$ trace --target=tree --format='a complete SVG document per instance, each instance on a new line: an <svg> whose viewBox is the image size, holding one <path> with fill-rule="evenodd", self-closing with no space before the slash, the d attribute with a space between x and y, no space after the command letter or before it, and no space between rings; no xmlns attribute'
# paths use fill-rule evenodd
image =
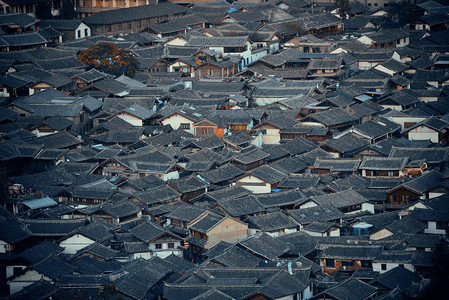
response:
<svg viewBox="0 0 449 300"><path fill-rule="evenodd" d="M62 19L70 19L72 20L76 18L76 13L74 7L73 1L71 0L63 0L61 9L60 14Z"/></svg>
<svg viewBox="0 0 449 300"><path fill-rule="evenodd" d="M80 62L88 64L89 66L98 70L104 72L114 75L126 74L128 76L133 77L140 63L129 50L116 48L115 44L109 43L99 43L101 44L91 45L87 50L79 52L78 57Z"/></svg>
<svg viewBox="0 0 449 300"><path fill-rule="evenodd" d="M335 0L334 5L337 10L337 11L343 21L349 17L350 11L349 0Z"/></svg>
<svg viewBox="0 0 449 300"><path fill-rule="evenodd" d="M448 285L449 287L449 274L447 271L449 267L449 244L448 240L444 237L437 246L433 254L433 262L434 266L432 270L431 274L429 274L430 278L430 283L421 293L418 297L418 299L441 299L441 295L445 295Z"/></svg>
<svg viewBox="0 0 449 300"><path fill-rule="evenodd" d="M39 19L52 19L53 17L53 15L51 13L51 8L49 2L39 2L36 6L36 12L35 10L36 18Z"/></svg>

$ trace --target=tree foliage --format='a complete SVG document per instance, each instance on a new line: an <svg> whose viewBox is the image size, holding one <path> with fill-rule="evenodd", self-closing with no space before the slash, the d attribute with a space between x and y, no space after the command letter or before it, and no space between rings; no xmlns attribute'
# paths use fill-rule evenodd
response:
<svg viewBox="0 0 449 300"><path fill-rule="evenodd" d="M76 13L74 7L73 1L71 0L63 0L60 14L62 19L72 19L72 20L76 18Z"/></svg>
<svg viewBox="0 0 449 300"><path fill-rule="evenodd" d="M36 8L35 12L37 20L38 19L52 19L53 17L53 15L51 13L51 8L49 2L40 2L36 4Z"/></svg>
<svg viewBox="0 0 449 300"><path fill-rule="evenodd" d="M334 5L336 9L342 20L348 19L349 16L351 12L350 11L349 0L335 0Z"/></svg>
<svg viewBox="0 0 449 300"><path fill-rule="evenodd" d="M121 49L117 48L115 44L109 43L100 43L102 44L91 45L87 50L79 52L78 56L79 62L85 63L94 68L100 71L115 75L125 74L128 76L133 77L140 63L129 50Z"/></svg>
<svg viewBox="0 0 449 300"><path fill-rule="evenodd" d="M427 299L425 300L434 299L441 299L441 295L445 294L449 285L449 275L448 271L449 265L449 244L447 239L443 239L438 245L435 250L433 254L433 259L434 267L430 275L430 283L422 292L417 299Z"/></svg>

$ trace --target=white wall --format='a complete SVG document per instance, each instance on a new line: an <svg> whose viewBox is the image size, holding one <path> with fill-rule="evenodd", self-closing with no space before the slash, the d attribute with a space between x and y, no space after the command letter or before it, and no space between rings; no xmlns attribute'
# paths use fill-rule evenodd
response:
<svg viewBox="0 0 449 300"><path fill-rule="evenodd" d="M394 268L399 266L401 263L400 262L396 263L391 262L387 263L373 262L373 271L378 272L381 274L386 272ZM416 271L414 269L414 266L411 264L403 264L404 267L405 268L410 271L412 272ZM386 270L382 270L381 266L382 264L386 264Z"/></svg>
<svg viewBox="0 0 449 300"><path fill-rule="evenodd" d="M9 243L6 242L2 240L0 240L0 253L5 253L9 252L10 248L10 247Z"/></svg>
<svg viewBox="0 0 449 300"><path fill-rule="evenodd" d="M47 281L51 282L53 281L49 278L34 270L29 270L24 274L20 276L15 277L14 279L9 282L10 290L10 295L17 293L25 287L30 285L42 279L42 278Z"/></svg>
<svg viewBox="0 0 449 300"><path fill-rule="evenodd" d="M429 140L429 139L434 143L438 143L439 141L439 133L427 127L421 126L420 126L408 132L408 139L411 140Z"/></svg>
<svg viewBox="0 0 449 300"><path fill-rule="evenodd" d="M142 120L138 118L133 116L126 113L122 113L117 115L117 117L118 117L134 126L142 126L143 124Z"/></svg>
<svg viewBox="0 0 449 300"><path fill-rule="evenodd" d="M263 144L280 144L280 129L276 128L264 128L262 129L266 130L266 134L263 134Z"/></svg>
<svg viewBox="0 0 449 300"><path fill-rule="evenodd" d="M76 234L59 243L59 246L64 248L64 249L63 253L68 254L75 254L77 251L94 243L95 241L88 238L80 234Z"/></svg>
<svg viewBox="0 0 449 300"><path fill-rule="evenodd" d="M431 234L445 234L445 230L443 229L437 229L437 225L435 221L428 221L428 226L424 231L424 233Z"/></svg>
<svg viewBox="0 0 449 300"><path fill-rule="evenodd" d="M171 127L175 130L179 129L179 128L181 125L181 123L186 123L190 124L190 129L184 129L185 131L194 135L194 130L193 126L194 122L180 115L176 114L174 115L169 117L163 120L162 123L164 125L171 125Z"/></svg>
<svg viewBox="0 0 449 300"><path fill-rule="evenodd" d="M8 278L14 275L14 268L19 267L23 270L24 269L27 267L24 265L12 265L10 266L6 266L6 278Z"/></svg>
<svg viewBox="0 0 449 300"><path fill-rule="evenodd" d="M179 172L177 171L172 171L166 174L163 174L163 175L161 179L165 181L166 181L174 179L179 179Z"/></svg>
<svg viewBox="0 0 449 300"><path fill-rule="evenodd" d="M270 193L271 191L271 184L267 183L256 177L249 175L246 176L236 181L245 188L249 190L254 194ZM232 184L235 185L235 183Z"/></svg>
<svg viewBox="0 0 449 300"><path fill-rule="evenodd" d="M83 23L81 23L79 27L76 29L75 34L75 39L79 39L91 36L91 28L85 24ZM87 35L86 33L87 30Z"/></svg>

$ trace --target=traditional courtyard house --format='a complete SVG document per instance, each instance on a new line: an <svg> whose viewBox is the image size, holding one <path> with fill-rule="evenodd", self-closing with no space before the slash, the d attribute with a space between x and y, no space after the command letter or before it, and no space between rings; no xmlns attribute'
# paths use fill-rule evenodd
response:
<svg viewBox="0 0 449 300"><path fill-rule="evenodd" d="M248 36L238 37L212 37L193 36L189 40L186 46L205 47L219 54L217 55L222 57L231 56L241 58L241 63L239 66L239 70L242 70L247 64L251 63L251 43Z"/></svg>
<svg viewBox="0 0 449 300"><path fill-rule="evenodd" d="M243 170L248 171L256 168L265 164L266 159L269 155L269 154L259 149L255 148L254 150L236 155L236 156L232 157L231 161L234 165Z"/></svg>
<svg viewBox="0 0 449 300"><path fill-rule="evenodd" d="M223 211L225 214L230 216L238 220L244 221L246 219L251 216L255 216L260 215L265 212L264 207L255 199L249 195L245 195L237 198L231 197L224 199L217 200L217 204L212 205L210 209L215 209ZM239 188L239 186L232 186L233 189Z"/></svg>
<svg viewBox="0 0 449 300"><path fill-rule="evenodd" d="M342 57L338 58L333 58L315 59L317 60L312 59L308 66L309 74L308 76L312 78L323 77L327 78L340 79L345 77L345 70L341 68L342 64Z"/></svg>
<svg viewBox="0 0 449 300"><path fill-rule="evenodd" d="M363 123L355 126L339 134L335 135L335 138L339 138L347 134L350 134L362 139L367 140L372 144L374 144L384 139L391 137L400 130L401 126L396 123L384 118L380 117Z"/></svg>
<svg viewBox="0 0 449 300"><path fill-rule="evenodd" d="M312 207L316 206L321 205L331 204L340 210L347 215L355 214L366 211L370 213L374 213L374 205L367 199L356 192L352 190L347 190L339 192L325 195L315 196L310 197L309 200L303 202L300 207L303 208Z"/></svg>
<svg viewBox="0 0 449 300"><path fill-rule="evenodd" d="M108 77L108 75L99 71L95 70L97 69L93 69L86 72L84 72L77 74L72 77L75 81L75 87L79 90L83 90L95 82L99 81Z"/></svg>
<svg viewBox="0 0 449 300"><path fill-rule="evenodd" d="M387 191L388 198L387 203L391 205L395 205L404 206L411 204L421 199L427 199L435 197L441 195L438 191L438 186L441 185L442 174L433 170L425 173L420 176L399 185ZM435 193L431 193L435 188Z"/></svg>
<svg viewBox="0 0 449 300"><path fill-rule="evenodd" d="M121 119L134 126L139 127L150 124L152 121L152 119L155 115L155 113L137 104L133 104L133 105L108 116L105 121L111 120L117 117Z"/></svg>
<svg viewBox="0 0 449 300"><path fill-rule="evenodd" d="M340 177L345 177L352 174L356 173L360 164L361 160L359 159L341 159L317 158L314 163L311 167L311 172L315 174L338 173Z"/></svg>
<svg viewBox="0 0 449 300"><path fill-rule="evenodd" d="M0 51L4 52L21 50L32 49L40 47L45 47L49 44L49 40L37 31L33 31L29 32L26 32L8 35L1 35L0 38L2 42L0 46Z"/></svg>
<svg viewBox="0 0 449 300"><path fill-rule="evenodd" d="M179 168L176 164L176 161L160 151L146 151L146 152L120 156L111 158L101 164L98 171L103 175L112 176L123 176L133 178L138 178L153 175L165 181L171 179L175 179L179 178Z"/></svg>
<svg viewBox="0 0 449 300"><path fill-rule="evenodd" d="M150 257L141 256L146 259L155 256L162 258L164 258L173 254L178 256L182 255L181 247L183 243L183 239L175 234L165 229L159 225L150 221L145 221L130 230L131 234L148 245L148 247L150 250Z"/></svg>
<svg viewBox="0 0 449 300"><path fill-rule="evenodd" d="M401 266L410 271L411 272L416 272L415 267L413 264L413 259L416 255L416 251L412 251L390 250L383 250L373 261L373 271L378 271L381 275L393 269Z"/></svg>
<svg viewBox="0 0 449 300"><path fill-rule="evenodd" d="M447 212L443 211L439 211L432 209L428 209L416 208L410 213L411 217L415 218L420 221L427 225L425 229L424 228L424 233L427 234L440 235L444 235L447 227L449 223L449 217L447 216Z"/></svg>
<svg viewBox="0 0 449 300"><path fill-rule="evenodd" d="M215 60L211 60L203 63L195 67L195 76L201 78L222 78L231 77L238 73L239 69L240 62L240 58L232 57L226 57L222 59L218 58Z"/></svg>
<svg viewBox="0 0 449 300"><path fill-rule="evenodd" d="M337 270L352 271L363 268L366 269L373 269L373 261L380 255L382 248L381 246L373 245L352 245L327 245L319 257L322 269L325 273L332 274Z"/></svg>
<svg viewBox="0 0 449 300"><path fill-rule="evenodd" d="M314 36L314 35L309 34L304 36L299 37L295 37L283 43L283 48L293 48L297 49L302 53L328 53L334 50L335 46L333 43L327 42L324 40Z"/></svg>
<svg viewBox="0 0 449 300"><path fill-rule="evenodd" d="M378 100L378 104L385 108L389 108L393 110L401 111L409 109L417 106L420 101L417 97L418 95L411 90L401 91L391 93L393 94L388 94L382 97Z"/></svg>
<svg viewBox="0 0 449 300"><path fill-rule="evenodd" d="M358 64L358 69L361 70L367 70L374 67L375 66L388 60L393 57L394 51L389 49L384 49L376 48L375 50L369 49L371 50L359 51L357 52Z"/></svg>
<svg viewBox="0 0 449 300"><path fill-rule="evenodd" d="M269 213L262 215L249 217L246 221L248 224L248 235L250 236L255 234L258 232L263 232L273 237L291 233L298 231L299 225L293 218L283 212L276 212L274 213Z"/></svg>
<svg viewBox="0 0 449 300"><path fill-rule="evenodd" d="M40 20L38 24L41 27L47 27L49 26L57 30L63 34L63 41L68 41L72 40L79 39L91 36L91 28L86 24L82 21L78 20Z"/></svg>
<svg viewBox="0 0 449 300"><path fill-rule="evenodd" d="M0 18L0 27L2 30L3 34L11 34L23 32L28 31L32 31L36 30L36 23L38 23L38 20L32 16L19 11L14 13L3 14Z"/></svg>
<svg viewBox="0 0 449 300"><path fill-rule="evenodd" d="M254 194L269 193L273 190L277 188L277 184L287 175L279 171L268 165L265 165L260 167L253 169L242 176L236 179L231 182L233 184L237 184L249 190Z"/></svg>
<svg viewBox="0 0 449 300"><path fill-rule="evenodd" d="M141 218L142 214L142 208L130 201L124 199L113 203L109 202L104 203L100 207L91 210L90 214L92 219L102 219L106 221L117 225L126 223L136 221Z"/></svg>
<svg viewBox="0 0 449 300"><path fill-rule="evenodd" d="M168 181L168 185L170 186L180 193L181 193L181 201L188 202L193 199L202 195L207 192L207 188L209 185L202 180L198 179L197 177L192 175L192 176L182 178Z"/></svg>
<svg viewBox="0 0 449 300"><path fill-rule="evenodd" d="M323 205L315 206L307 208L292 210L286 212L300 224L300 232L307 226L311 224L317 224L322 223L326 224L326 227L325 236L340 236L340 229L333 226L337 223L340 223L345 214L340 210L331 204L327 205ZM308 234L312 235L310 231ZM332 226L328 226L329 223Z"/></svg>
<svg viewBox="0 0 449 300"><path fill-rule="evenodd" d="M158 122L163 125L169 125L175 130L182 129L191 134L195 134L195 130L193 124L197 122L201 121L206 117L210 110L204 109L198 109L192 106L182 106L166 105L161 109L162 118L159 119Z"/></svg>
<svg viewBox="0 0 449 300"><path fill-rule="evenodd" d="M329 153L336 158L347 158L351 157L355 154L366 148L370 143L364 139L356 137L355 135L347 134L338 138L328 139L321 144L321 148Z"/></svg>
<svg viewBox="0 0 449 300"><path fill-rule="evenodd" d="M112 238L113 236L112 232L116 229L116 226L106 222L100 220L96 220L85 226L68 235L59 241L59 246L64 249L62 253L69 254L75 254L80 250L84 248L97 242L102 243Z"/></svg>
<svg viewBox="0 0 449 300"><path fill-rule="evenodd" d="M411 115L401 111L396 110L392 110L383 115L383 117L393 122L401 125L401 130L404 130L418 123L427 119L427 116L419 116Z"/></svg>
<svg viewBox="0 0 449 300"><path fill-rule="evenodd" d="M216 136L222 138L225 133L225 128L223 127L219 127L219 125L224 126L226 125L222 124L216 124L209 120L205 119L195 123L192 125L195 133L194 132L195 137L201 137L205 138L207 137Z"/></svg>
<svg viewBox="0 0 449 300"><path fill-rule="evenodd" d="M382 72L387 74L391 76L398 74L398 75L402 75L409 67L393 58L392 58L388 60L375 66L374 69Z"/></svg>
<svg viewBox="0 0 449 300"><path fill-rule="evenodd" d="M290 128L298 123L296 121L282 116L280 117L272 118L265 121L253 127L253 131L261 130L263 138L263 144L279 144L281 141L281 136L282 136L281 132L286 128ZM286 139L282 139L282 141L286 141ZM300 136L296 137L299 138Z"/></svg>
<svg viewBox="0 0 449 300"><path fill-rule="evenodd" d="M182 204L176 207L165 216L166 221L166 226L174 227L186 230L191 223L195 222L199 218L208 213L208 211L204 208L199 207L181 202Z"/></svg>
<svg viewBox="0 0 449 300"><path fill-rule="evenodd" d="M417 69L412 79L414 81L425 82L427 85L432 86L436 88L445 87L443 86L449 85L449 73L445 70L438 70L440 69L432 70L423 70Z"/></svg>
<svg viewBox="0 0 449 300"><path fill-rule="evenodd" d="M168 72L172 72L181 73L181 76L190 77L194 77L195 75L195 69L196 65L190 57L185 58L183 57L178 59L171 63L167 63L167 70Z"/></svg>
<svg viewBox="0 0 449 300"><path fill-rule="evenodd" d="M289 128L284 128L280 130L280 142L287 142L295 139L304 138L310 141L323 141L328 139L332 137L332 132L328 128L319 126L309 126L295 125Z"/></svg>
<svg viewBox="0 0 449 300"><path fill-rule="evenodd" d="M371 299L377 294L377 289L369 284L363 281L353 277L343 280L343 281L328 288L314 296L310 299L318 300L319 299L331 299L342 300L348 297L355 299L362 299L366 300ZM378 2L374 3L377 4Z"/></svg>
<svg viewBox="0 0 449 300"><path fill-rule="evenodd" d="M0 219L0 225L5 229L1 231L0 236L0 253L4 254L8 253L12 253L19 252L23 249L21 244L31 236L31 232L22 227L20 223L15 220L11 218L2 216Z"/></svg>
<svg viewBox="0 0 449 300"><path fill-rule="evenodd" d="M368 33L357 39L360 42L373 48L389 48L404 47L408 45L409 41L410 33L407 32L401 29L384 29L374 33Z"/></svg>
<svg viewBox="0 0 449 300"><path fill-rule="evenodd" d="M408 158L401 158L379 157L364 157L359 167L361 171L363 177L405 177L405 169L409 160Z"/></svg>
<svg viewBox="0 0 449 300"><path fill-rule="evenodd" d="M341 108L333 109L326 110L321 112L313 113L301 119L301 125L316 125L326 127L330 129L335 129L342 130L348 128L353 124L355 120L353 116L349 114L346 110Z"/></svg>
<svg viewBox="0 0 449 300"><path fill-rule="evenodd" d="M41 280L43 280L53 284L58 281L60 276L65 275L69 275L74 274L76 268L70 264L64 259L56 255L52 255L24 269L19 273L11 277L8 284L9 286L9 290L10 296L22 290L23 288Z"/></svg>
<svg viewBox="0 0 449 300"><path fill-rule="evenodd" d="M434 117L430 117L407 128L402 131L403 134L407 136L408 139L412 141L417 140L429 140L434 143L437 143L442 145L446 145L448 141L449 135L449 123L443 120Z"/></svg>
<svg viewBox="0 0 449 300"><path fill-rule="evenodd" d="M154 4L111 10L101 11L84 19L84 22L92 28L93 35L105 34L108 35L114 35L122 33L126 33L142 31L149 25L160 22L183 15L187 12L186 8L170 2Z"/></svg>
<svg viewBox="0 0 449 300"><path fill-rule="evenodd" d="M149 208L158 206L164 204L169 204L174 203L180 200L180 195L182 195L172 188L166 185L155 187L145 191L133 193L131 197L131 201L138 204L143 204Z"/></svg>
<svg viewBox="0 0 449 300"><path fill-rule="evenodd" d="M202 249L209 249L220 241L231 243L236 243L243 240L247 237L248 224L242 222L230 217L217 216L213 214L206 214L201 217L190 224L188 228L192 237L187 240L190 244L200 247Z"/></svg>

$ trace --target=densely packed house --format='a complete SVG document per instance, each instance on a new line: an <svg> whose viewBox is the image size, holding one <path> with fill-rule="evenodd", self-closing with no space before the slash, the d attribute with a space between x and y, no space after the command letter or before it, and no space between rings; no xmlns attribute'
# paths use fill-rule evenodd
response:
<svg viewBox="0 0 449 300"><path fill-rule="evenodd" d="M438 291L435 275L447 266L435 262L448 247L447 234L449 223L449 39L449 7L432 0L408 5L415 15L402 15L385 1L348 2L346 14L327 2L286 0L261 3L210 1L181 6L174 1L155 4L150 1L75 1L83 20L38 20L30 11L13 9L12 1L2 0L3 13L0 18L0 296L9 299L65 299L80 298L167 299L428 299ZM92 60L80 59L85 51L91 51ZM113 54L99 51L112 44ZM112 62L129 67L117 70Z"/></svg>

